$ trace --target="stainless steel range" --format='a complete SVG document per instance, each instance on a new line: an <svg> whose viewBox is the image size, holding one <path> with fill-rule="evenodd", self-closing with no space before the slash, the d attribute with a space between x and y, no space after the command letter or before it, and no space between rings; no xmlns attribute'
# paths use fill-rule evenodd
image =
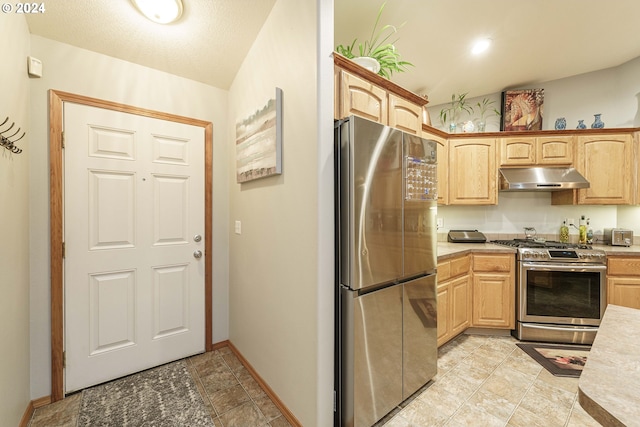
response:
<svg viewBox="0 0 640 427"><path fill-rule="evenodd" d="M517 248L516 294L517 299L515 336L520 340L550 342L592 344L606 306L606 252L584 245L526 239L492 241L498 244Z"/></svg>

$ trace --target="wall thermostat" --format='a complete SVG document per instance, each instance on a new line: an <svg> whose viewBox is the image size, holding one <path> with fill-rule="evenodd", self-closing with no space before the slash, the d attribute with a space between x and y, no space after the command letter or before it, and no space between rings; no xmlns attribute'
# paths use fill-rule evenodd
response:
<svg viewBox="0 0 640 427"><path fill-rule="evenodd" d="M29 56L28 59L28 75L32 77L42 77L42 63L39 59Z"/></svg>

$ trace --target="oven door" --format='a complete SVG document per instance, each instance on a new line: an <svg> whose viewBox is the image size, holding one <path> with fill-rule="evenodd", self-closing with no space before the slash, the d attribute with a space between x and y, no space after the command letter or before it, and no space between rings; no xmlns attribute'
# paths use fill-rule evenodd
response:
<svg viewBox="0 0 640 427"><path fill-rule="evenodd" d="M606 305L606 266L580 263L528 262L520 262L518 290L519 294L518 322L526 322L565 325L585 325L596 326L600 324Z"/></svg>

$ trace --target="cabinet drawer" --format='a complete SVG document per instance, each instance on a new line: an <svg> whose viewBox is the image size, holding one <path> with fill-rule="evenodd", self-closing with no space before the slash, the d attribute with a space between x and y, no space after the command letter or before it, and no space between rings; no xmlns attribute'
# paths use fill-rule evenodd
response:
<svg viewBox="0 0 640 427"><path fill-rule="evenodd" d="M610 275L638 276L640 276L640 257L627 258L617 257L610 257L608 260L608 267L607 274Z"/></svg>
<svg viewBox="0 0 640 427"><path fill-rule="evenodd" d="M467 255L457 258L444 261L438 263L437 268L438 280L440 283L451 278L459 276L464 274L468 274L470 270L470 255Z"/></svg>
<svg viewBox="0 0 640 427"><path fill-rule="evenodd" d="M454 277L468 273L470 269L470 257L471 256L467 255L462 257L451 260L451 277Z"/></svg>
<svg viewBox="0 0 640 427"><path fill-rule="evenodd" d="M445 262L438 263L437 266L437 274L438 282L440 283L450 278L451 276L451 266L450 261L443 261Z"/></svg>
<svg viewBox="0 0 640 427"><path fill-rule="evenodd" d="M512 270L512 266L515 262L515 255L474 254L473 263L473 272L509 272Z"/></svg>

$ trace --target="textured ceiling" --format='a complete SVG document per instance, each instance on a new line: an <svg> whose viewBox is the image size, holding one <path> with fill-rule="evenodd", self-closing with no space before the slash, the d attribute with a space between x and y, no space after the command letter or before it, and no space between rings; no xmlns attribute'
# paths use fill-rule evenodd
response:
<svg viewBox="0 0 640 427"><path fill-rule="evenodd" d="M25 15L31 33L79 47L164 71L225 89L229 87L237 71L276 0L183 0L184 12L180 20L170 25L159 25L148 20L141 15L129 0L53 0L46 3L46 13Z"/></svg>
<svg viewBox="0 0 640 427"><path fill-rule="evenodd" d="M640 55L640 36L638 32L639 0L497 0L388 0L382 16L382 24L405 24L399 31L396 45L403 58L416 65L407 72L394 75L391 80L418 94L428 94L431 105L447 102L453 93L468 92L470 97L494 93L510 88L525 86L619 65ZM224 89L229 87L242 61L276 0L185 0L185 13L178 23L164 26L155 24L141 16L128 0L53 0L46 3L46 13L26 16L31 33L185 77ZM335 44L350 44L353 38L367 39L382 0L334 0L335 20ZM469 52L471 42L478 37L491 37L494 42L491 51L481 57L472 57Z"/></svg>

